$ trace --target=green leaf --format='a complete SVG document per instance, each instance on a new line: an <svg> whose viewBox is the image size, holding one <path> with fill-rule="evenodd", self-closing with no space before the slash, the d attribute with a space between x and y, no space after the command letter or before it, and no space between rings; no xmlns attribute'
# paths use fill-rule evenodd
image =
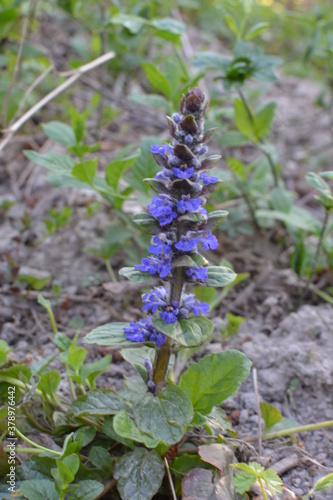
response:
<svg viewBox="0 0 333 500"><path fill-rule="evenodd" d="M261 414L264 420L265 424L265 432L267 431L276 424L282 420L282 415L279 409L265 402L261 402L260 404Z"/></svg>
<svg viewBox="0 0 333 500"><path fill-rule="evenodd" d="M54 369L42 375L42 376L37 386L38 389L46 394L47 394L53 397L60 383L61 379L60 372Z"/></svg>
<svg viewBox="0 0 333 500"><path fill-rule="evenodd" d="M111 355L107 355L96 361L91 363L85 363L80 369L80 375L82 382L87 381L90 388L95 388L91 386L93 386L97 377L106 370L107 370L110 364L112 357Z"/></svg>
<svg viewBox="0 0 333 500"><path fill-rule="evenodd" d="M142 66L145 72L147 77L151 84L153 88L164 95L170 100L172 96L171 86L166 76L162 72L158 70L154 64L148 63L143 63Z"/></svg>
<svg viewBox="0 0 333 500"><path fill-rule="evenodd" d="M309 172L306 176L306 179L309 184L316 189L325 197L333 201L333 197L332 192L329 186L323 178L317 174L313 172Z"/></svg>
<svg viewBox="0 0 333 500"><path fill-rule="evenodd" d="M228 320L227 324L222 327L221 330L222 338L224 339L229 338L236 334L239 330L240 326L245 320L243 317L235 315L231 313L227 313L227 320Z"/></svg>
<svg viewBox="0 0 333 500"><path fill-rule="evenodd" d="M140 151L137 151L130 156L124 158L116 159L109 163L106 167L106 173L105 171L106 178L106 182L116 191L118 190L118 186L119 182L123 175L133 164L137 159L139 157Z"/></svg>
<svg viewBox="0 0 333 500"><path fill-rule="evenodd" d="M149 435L154 439L161 441L168 445L176 444L182 438L193 418L193 409L190 401L185 391L173 384L170 383L156 396L148 392L133 402L133 411L136 424L141 431Z"/></svg>
<svg viewBox="0 0 333 500"><path fill-rule="evenodd" d="M236 131L231 131L223 134L219 140L220 143L225 146L236 147L240 146L245 145L249 142L248 137L241 133Z"/></svg>
<svg viewBox="0 0 333 500"><path fill-rule="evenodd" d="M314 492L319 491L321 491L327 489L332 486L333 486L333 473L331 473L317 480L312 491Z"/></svg>
<svg viewBox="0 0 333 500"><path fill-rule="evenodd" d="M118 481L117 487L121 496L122 500L151 500L156 493L158 492L163 480L165 471L163 462L159 455L154 451L148 451L142 448L137 449L122 456L117 465L114 476Z"/></svg>
<svg viewBox="0 0 333 500"><path fill-rule="evenodd" d="M149 94L151 95L143 94L132 94L128 97L129 101L143 105L152 107L160 109L169 114L170 114L170 103L163 97L157 94Z"/></svg>
<svg viewBox="0 0 333 500"><path fill-rule="evenodd" d="M57 461L57 468L58 474L63 484L63 485L67 485L73 481L78 470L80 465L79 457L75 454L67 455L64 459Z"/></svg>
<svg viewBox="0 0 333 500"><path fill-rule="evenodd" d="M97 151L100 147L100 143L90 144L92 145L82 144L76 144L67 148L69 153L73 154L79 157L79 158L83 158L86 154L91 153Z"/></svg>
<svg viewBox="0 0 333 500"><path fill-rule="evenodd" d="M121 13L118 13L111 17L111 18L108 22L108 24L116 25L120 25L127 29L130 33L134 35L138 33L142 28L145 24L149 24L149 21L142 17L134 15L130 15Z"/></svg>
<svg viewBox="0 0 333 500"><path fill-rule="evenodd" d="M239 31L239 29L236 24L234 19L229 14L225 14L223 17L231 31L232 31L237 35Z"/></svg>
<svg viewBox="0 0 333 500"><path fill-rule="evenodd" d="M80 162L75 163L72 173L73 177L83 182L85 182L92 186L93 186L94 178L95 177L98 163L98 159L96 157L95 159L87 160Z"/></svg>
<svg viewBox="0 0 333 500"><path fill-rule="evenodd" d="M274 470L270 469L266 469L262 474L263 479L266 483L269 490L274 496L281 492L282 490L283 482Z"/></svg>
<svg viewBox="0 0 333 500"><path fill-rule="evenodd" d="M93 446L89 452L89 459L92 464L103 472L106 476L110 476L112 472L113 466L113 462L110 453L104 448L100 446Z"/></svg>
<svg viewBox="0 0 333 500"><path fill-rule="evenodd" d="M222 287L227 285L233 282L237 275L233 270L227 267L221 266L210 266L207 268L208 272L208 277L206 281L204 281L203 286L218 287Z"/></svg>
<svg viewBox="0 0 333 500"><path fill-rule="evenodd" d="M59 495L56 491L54 482L52 480L44 479L33 479L20 482L20 488L24 497L30 500L59 500Z"/></svg>
<svg viewBox="0 0 333 500"><path fill-rule="evenodd" d="M235 121L236 125L240 132L250 139L255 141L255 133L254 124L246 107L242 100L236 98L234 102L235 112Z"/></svg>
<svg viewBox="0 0 333 500"><path fill-rule="evenodd" d="M201 52L194 57L192 61L192 65L199 68L201 70L218 70L222 72L229 66L231 60L230 57L223 56L219 53L215 52Z"/></svg>
<svg viewBox="0 0 333 500"><path fill-rule="evenodd" d="M73 128L76 140L76 143L81 143L83 140L85 136L86 130L86 121L88 114L88 109L86 109L83 113L79 113L74 106L71 106L70 110L70 114L72 122L72 128Z"/></svg>
<svg viewBox="0 0 333 500"><path fill-rule="evenodd" d="M153 178L160 169L160 168L156 163L150 150L151 144L162 144L161 139L156 137L148 137L141 141L140 146L141 154L132 166L129 178L129 182L131 186L135 188L144 193L148 193L150 189L148 184L144 182L144 178Z"/></svg>
<svg viewBox="0 0 333 500"><path fill-rule="evenodd" d="M241 494L241 495L248 491L249 491L250 488L252 484L256 482L257 477L255 473L251 471L242 471L238 473L237 473L235 477L234 478L233 483L237 493Z"/></svg>
<svg viewBox="0 0 333 500"><path fill-rule="evenodd" d="M155 357L155 349L145 346L139 348L128 348L121 351L122 357L134 367L138 372L145 382L147 380L148 374L147 370L145 366L145 360L148 359L153 365Z"/></svg>
<svg viewBox="0 0 333 500"><path fill-rule="evenodd" d="M129 346L133 347L133 342L129 341L126 337L123 329L131 327L129 323L115 322L113 323L107 324L96 328L86 335L83 340L84 343L92 344L96 344L106 346Z"/></svg>
<svg viewBox="0 0 333 500"><path fill-rule="evenodd" d="M268 134L273 120L276 107L276 102L271 102L262 108L259 112L254 115L254 127L256 138L260 139Z"/></svg>
<svg viewBox="0 0 333 500"><path fill-rule="evenodd" d="M172 18L165 17L167 18L155 19L150 23L156 30L155 35L159 37L171 41L173 44L179 41L182 34L185 30L185 24Z"/></svg>
<svg viewBox="0 0 333 500"><path fill-rule="evenodd" d="M266 31L269 26L269 23L265 22L259 22L252 26L247 32L245 36L245 40L249 41L256 37L261 33L264 31Z"/></svg>
<svg viewBox="0 0 333 500"><path fill-rule="evenodd" d="M79 485L75 485L75 489L71 490L69 494L69 500L94 500L99 497L102 493L104 489L104 485L96 480L80 480Z"/></svg>
<svg viewBox="0 0 333 500"><path fill-rule="evenodd" d="M126 411L122 410L114 417L113 424L115 432L122 437L127 439L131 439L138 442L142 443L148 448L156 448L159 442L159 439L153 439L150 435L140 431L134 420L131 419Z"/></svg>
<svg viewBox="0 0 333 500"><path fill-rule="evenodd" d="M257 218L262 218L266 219L279 220L283 222L288 226L294 226L295 228L303 230L307 232L311 232L315 234L319 234L321 227L320 221L310 214L311 213L301 207L293 206L288 213L284 212L262 209L256 210L255 214Z"/></svg>
<svg viewBox="0 0 333 500"><path fill-rule="evenodd" d="M287 190L283 188L279 187L275 188L271 191L271 203L274 210L280 211L288 213L291 210L292 206L292 201L293 195Z"/></svg>
<svg viewBox="0 0 333 500"><path fill-rule="evenodd" d="M74 160L70 156L66 155L60 153L50 152L44 154L40 154L34 151L27 150L23 152L27 158L31 161L37 164L45 167L53 172L60 174L64 174L71 175L71 171L74 165Z"/></svg>
<svg viewBox="0 0 333 500"><path fill-rule="evenodd" d="M134 215L133 220L134 224L138 226L140 230L146 233L156 235L154 234L159 234L161 230L159 225L155 218L149 214L147 213L139 213Z"/></svg>
<svg viewBox="0 0 333 500"><path fill-rule="evenodd" d="M119 272L120 275L124 276L131 281L139 283L143 283L149 281L150 281L155 278L150 273L144 272L139 271L133 267L123 267Z"/></svg>
<svg viewBox="0 0 333 500"><path fill-rule="evenodd" d="M212 467L200 459L199 455L193 455L185 454L175 458L170 467L173 473L184 476L191 470L197 468L208 469Z"/></svg>
<svg viewBox="0 0 333 500"><path fill-rule="evenodd" d="M73 146L76 142L75 136L72 128L68 125L64 123L57 121L52 121L42 124L43 130L47 136L56 142L66 147Z"/></svg>
<svg viewBox="0 0 333 500"><path fill-rule="evenodd" d="M204 317L200 316L198 317L194 317L187 319L183 319L175 323L166 323L161 319L153 319L153 324L156 329L176 341L183 346L188 347L192 347L200 345L208 339L212 333L214 327L212 322Z"/></svg>
<svg viewBox="0 0 333 500"><path fill-rule="evenodd" d="M246 380L250 372L251 362L245 355L238 351L234 350L229 350L224 352L207 356L191 366L181 377L179 385L189 396L193 405L194 410L199 412L204 415L209 414L214 406L220 405L226 399L235 394L243 381Z"/></svg>
<svg viewBox="0 0 333 500"><path fill-rule="evenodd" d="M112 391L104 392L101 390L91 390L85 395L77 398L68 409L68 416L73 415L76 417L84 415L113 415L124 408L124 402L118 394Z"/></svg>
<svg viewBox="0 0 333 500"><path fill-rule="evenodd" d="M212 231L218 228L226 218L228 215L230 213L224 210L218 210L216 211L211 212L208 214L207 227Z"/></svg>

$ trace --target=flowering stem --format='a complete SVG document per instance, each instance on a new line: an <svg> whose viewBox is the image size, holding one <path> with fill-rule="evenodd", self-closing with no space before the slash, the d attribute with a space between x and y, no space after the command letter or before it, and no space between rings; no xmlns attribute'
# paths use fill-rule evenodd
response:
<svg viewBox="0 0 333 500"><path fill-rule="evenodd" d="M163 388L166 383L165 379L167 372L168 366L171 353L171 339L169 336L166 341L160 348L157 352L155 359L154 369L153 374L153 381L155 385L156 389L156 395ZM171 285L170 298L169 303L175 301L179 302L181 298L182 291L183 285L183 271L181 267L177 267L175 273L174 278Z"/></svg>

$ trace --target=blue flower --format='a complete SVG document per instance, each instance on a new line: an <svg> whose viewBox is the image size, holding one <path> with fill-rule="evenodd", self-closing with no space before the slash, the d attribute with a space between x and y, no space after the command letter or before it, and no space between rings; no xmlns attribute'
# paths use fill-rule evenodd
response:
<svg viewBox="0 0 333 500"><path fill-rule="evenodd" d="M151 317L149 316L145 319L140 319L137 323L131 322L129 328L123 328L124 332L127 339L136 342L145 342L149 341L154 342L158 345L164 344L166 340L166 336L160 332L156 331L152 324Z"/></svg>
<svg viewBox="0 0 333 500"><path fill-rule="evenodd" d="M208 276L208 272L207 268L201 267L191 267L186 270L187 277L188 276L196 280L203 281L207 280Z"/></svg>
<svg viewBox="0 0 333 500"><path fill-rule="evenodd" d="M142 295L142 299L144 303L142 310L147 310L153 312L154 314L159 307L165 307L167 304L167 291L165 287L162 286L158 287L154 287L154 289L148 293Z"/></svg>
<svg viewBox="0 0 333 500"><path fill-rule="evenodd" d="M197 153L197 156L201 156L207 153L208 149L208 147L207 146L203 146Z"/></svg>
<svg viewBox="0 0 333 500"><path fill-rule="evenodd" d="M168 305L164 310L160 312L160 315L161 319L167 323L172 323L177 322L178 318L177 319L177 315L179 311L179 302L174 301L173 303L172 301L172 305Z"/></svg>
<svg viewBox="0 0 333 500"><path fill-rule="evenodd" d="M164 156L166 152L171 153L173 152L173 149L171 145L167 143L162 146L155 144L151 145L150 151L154 154L159 154L163 156Z"/></svg>
<svg viewBox="0 0 333 500"><path fill-rule="evenodd" d="M186 168L173 168L173 172L176 177L182 179L187 179L191 178L194 172L194 168L193 167L190 167Z"/></svg>
<svg viewBox="0 0 333 500"><path fill-rule="evenodd" d="M170 170L166 169L163 170L159 172L155 175L155 179L160 180L170 181L170 179L172 176L172 172Z"/></svg>
<svg viewBox="0 0 333 500"><path fill-rule="evenodd" d="M193 137L189 134L188 133L185 137L185 143L188 147L189 146L193 143Z"/></svg>
<svg viewBox="0 0 333 500"><path fill-rule="evenodd" d="M165 278L171 272L172 268L171 263L171 259L169 258L164 259L163 257L158 257L150 256L152 257L143 258L141 264L135 266L136 269L143 272L148 272L152 275L157 274L162 278Z"/></svg>
<svg viewBox="0 0 333 500"><path fill-rule="evenodd" d="M178 250L185 252L189 252L195 250L198 242L199 240L188 235L184 236L183 234L180 241L175 244L175 248Z"/></svg>
<svg viewBox="0 0 333 500"><path fill-rule="evenodd" d="M211 231L204 231L200 237L199 235L198 241L202 243L202 249L205 250L210 250L208 249L214 250L218 248L219 244L217 239L215 235L213 235Z"/></svg>
<svg viewBox="0 0 333 500"><path fill-rule="evenodd" d="M192 199L190 195L184 195L183 193L181 200L177 202L177 208L180 213L189 212L193 212L198 211L198 210L203 203L203 200L200 198L193 198Z"/></svg>
<svg viewBox="0 0 333 500"><path fill-rule="evenodd" d="M203 181L203 185L205 185L214 184L218 182L218 177L211 176L206 173L208 172L201 172L199 179Z"/></svg>
<svg viewBox="0 0 333 500"><path fill-rule="evenodd" d="M174 202L170 198L170 197L164 194L161 194L152 198L152 203L148 207L148 212L154 217L158 219L161 226L171 223L173 219L177 218L177 212L173 211L176 208Z"/></svg>
<svg viewBox="0 0 333 500"><path fill-rule="evenodd" d="M167 239L165 235L163 235L158 236L154 236L152 242L152 243L149 248L149 252L153 254L170 256L172 252L170 245L173 243L172 240Z"/></svg>
<svg viewBox="0 0 333 500"><path fill-rule="evenodd" d="M196 299L194 295L190 293L183 301L183 307L188 311L192 311L193 315L198 316L201 314L208 314L209 312L209 304L204 302L202 302L198 299Z"/></svg>
<svg viewBox="0 0 333 500"><path fill-rule="evenodd" d="M181 117L178 113L174 113L172 116L173 119L177 124L180 123L181 119Z"/></svg>

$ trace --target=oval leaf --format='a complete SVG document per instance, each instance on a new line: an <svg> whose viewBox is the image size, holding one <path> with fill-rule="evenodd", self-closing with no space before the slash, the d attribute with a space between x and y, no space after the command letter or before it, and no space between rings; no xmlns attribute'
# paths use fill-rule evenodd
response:
<svg viewBox="0 0 333 500"><path fill-rule="evenodd" d="M166 324L162 319L154 319L153 324L156 329L176 341L183 346L188 347L192 347L200 345L211 336L214 327L213 323L206 318L201 316L199 317L194 317L187 319L180 320L180 322Z"/></svg>
<svg viewBox="0 0 333 500"><path fill-rule="evenodd" d="M133 221L137 227L138 226L140 230L149 234L158 234L162 231L157 221L154 217L149 214L145 213L134 214Z"/></svg>
<svg viewBox="0 0 333 500"><path fill-rule="evenodd" d="M154 278L153 276L148 273L139 271L133 267L123 267L119 272L120 275L124 276L131 281L138 283L141 283L149 281Z"/></svg>
<svg viewBox="0 0 333 500"><path fill-rule="evenodd" d="M208 276L207 280L203 282L203 286L218 287L222 287L232 283L235 279L237 275L233 270L227 267L219 266L210 266L206 269L208 269Z"/></svg>
<svg viewBox="0 0 333 500"><path fill-rule="evenodd" d="M78 397L72 404L68 410L68 415L80 416L81 415L114 415L124 408L124 402L118 394L112 391L107 392L103 392L100 390L91 390L86 395Z"/></svg>
<svg viewBox="0 0 333 500"><path fill-rule="evenodd" d="M144 433L140 431L135 422L133 421L125 410L122 410L114 417L113 424L115 432L122 437L127 439L131 439L135 441L143 443L146 447L151 448L155 448L158 444L159 440L153 439L149 435Z"/></svg>
<svg viewBox="0 0 333 500"><path fill-rule="evenodd" d="M158 491L162 483L164 475L164 464L162 460L155 451L148 451L142 448L137 449L122 456L117 465L114 476L118 481L117 487L121 496L122 500L150 500Z"/></svg>
<svg viewBox="0 0 333 500"><path fill-rule="evenodd" d="M124 332L124 328L129 328L130 323L122 322L114 322L114 323L103 325L94 329L83 338L83 343L103 345L104 346L129 346L133 347L133 342L127 339Z"/></svg>
<svg viewBox="0 0 333 500"><path fill-rule="evenodd" d="M237 391L241 384L248 376L250 372L251 362L243 353L235 350L229 350L222 353L214 354L207 356L191 366L181 377L179 385L189 396L193 405L194 410L199 412L204 415L209 414L214 406L220 405L223 401L233 395Z"/></svg>
<svg viewBox="0 0 333 500"><path fill-rule="evenodd" d="M213 230L219 227L226 218L228 215L230 213L224 210L218 210L212 212L208 214L207 227L212 230Z"/></svg>
<svg viewBox="0 0 333 500"><path fill-rule="evenodd" d="M177 443L183 436L191 422L193 417L193 409L189 398L183 390L173 384L170 384L155 396L151 393L147 393L138 400L133 403L133 410L135 421L139 429L143 432L150 435L152 438L170 445Z"/></svg>

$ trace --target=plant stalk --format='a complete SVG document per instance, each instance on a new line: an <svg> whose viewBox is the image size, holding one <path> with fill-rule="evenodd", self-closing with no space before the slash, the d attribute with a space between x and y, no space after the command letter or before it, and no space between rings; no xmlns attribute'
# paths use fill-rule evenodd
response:
<svg viewBox="0 0 333 500"><path fill-rule="evenodd" d="M167 337L165 344L163 344L157 352L155 359L154 369L153 374L153 381L155 385L156 389L155 393L157 394L164 387L166 382L165 379L167 372L170 357L171 353L171 338ZM174 301L179 302L181 297L183 285L183 272L181 267L176 268L174 278L171 285L170 298L170 304Z"/></svg>

